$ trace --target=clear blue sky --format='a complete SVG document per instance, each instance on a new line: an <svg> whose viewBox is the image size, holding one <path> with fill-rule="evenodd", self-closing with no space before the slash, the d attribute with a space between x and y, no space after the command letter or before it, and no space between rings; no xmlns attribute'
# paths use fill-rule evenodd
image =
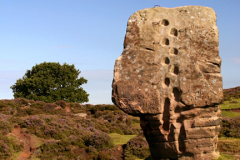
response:
<svg viewBox="0 0 240 160"><path fill-rule="evenodd" d="M10 86L14 84L18 78L22 78L26 70L30 69L35 65L44 62L56 62L74 64L76 68L83 72L80 75L88 79L88 83L82 86L90 95L90 104L111 104L111 86L113 75L113 69L116 58L120 56L123 49L123 44L128 18L136 11L146 8L150 8L156 5L169 8L190 5L196 5L207 6L213 8L217 15L217 25L219 30L220 54L222 62L223 88L227 88L240 86L240 0L171 0L167 1L155 0L0 0L0 99L13 99L13 94Z"/></svg>

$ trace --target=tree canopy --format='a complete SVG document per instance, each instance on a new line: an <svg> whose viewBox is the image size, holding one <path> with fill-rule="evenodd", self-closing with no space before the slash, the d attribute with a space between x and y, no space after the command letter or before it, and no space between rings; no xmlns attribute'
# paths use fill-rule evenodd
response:
<svg viewBox="0 0 240 160"><path fill-rule="evenodd" d="M81 103L89 101L87 92L80 86L88 81L82 77L78 78L80 71L76 69L74 65L69 65L65 63L61 66L59 63L51 62L44 62L44 63L34 65L31 70L27 70L25 74L22 79L18 79L16 83L10 87L13 91L15 98L22 97L27 99L38 100L48 102L54 102L59 100L63 100L67 102L76 102Z"/></svg>

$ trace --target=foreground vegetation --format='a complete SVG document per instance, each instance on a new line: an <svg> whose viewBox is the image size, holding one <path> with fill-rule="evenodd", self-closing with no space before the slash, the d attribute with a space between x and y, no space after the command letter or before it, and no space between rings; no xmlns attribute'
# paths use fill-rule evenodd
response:
<svg viewBox="0 0 240 160"><path fill-rule="evenodd" d="M0 100L0 159L18 159L22 153L26 153L26 146L29 151L29 159L36 160L46 160L50 159L63 160L69 159L84 160L130 160L141 159L150 160L150 154L148 145L144 137L140 127L140 121L138 117L129 116L113 105L81 105L77 103L67 103L61 100L54 103L47 103L40 101L29 100L22 98L18 98L13 100ZM227 100L221 105L223 115L222 124L222 130L219 136L218 149L222 155L218 160L237 159L236 155L240 154L240 120L239 113L236 109L240 108L240 99L235 97ZM26 143L31 140L31 144ZM29 138L23 139L24 136Z"/></svg>
<svg viewBox="0 0 240 160"><path fill-rule="evenodd" d="M18 125L25 133L30 135L31 140L35 144L29 148L33 150L29 158L32 159L40 159L44 160L51 159L81 159L85 160L92 159L96 160L99 159L104 160L113 159L135 159L146 158L150 156L148 145L142 134L139 122L139 118L133 117L126 114L113 105L80 105L77 103L67 103L64 101L58 101L54 103L47 103L40 101L34 101L21 98L11 100L0 100L0 159L10 159L19 155L19 153L24 151L25 145L20 139L13 134Z"/></svg>

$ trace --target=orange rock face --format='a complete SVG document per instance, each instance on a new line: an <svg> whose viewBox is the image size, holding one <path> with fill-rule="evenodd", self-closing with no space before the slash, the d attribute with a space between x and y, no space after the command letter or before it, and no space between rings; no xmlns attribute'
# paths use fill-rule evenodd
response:
<svg viewBox="0 0 240 160"><path fill-rule="evenodd" d="M141 126L143 130L150 147L152 158L157 160L166 158L175 159L208 159L215 158L219 155L216 151L216 146L221 120L221 112L218 104L223 100L222 81L222 77L220 73L221 61L219 54L218 29L216 25L216 15L212 8L197 6L183 6L185 7L169 8L158 7L145 9L136 12L128 19L127 31L124 43L124 49L120 57L116 60L114 70L114 78L112 86L112 102L127 113L141 118Z"/></svg>

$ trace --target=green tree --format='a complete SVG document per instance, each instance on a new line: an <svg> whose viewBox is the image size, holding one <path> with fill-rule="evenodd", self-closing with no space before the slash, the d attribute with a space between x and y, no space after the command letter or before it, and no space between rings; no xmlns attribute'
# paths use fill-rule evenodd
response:
<svg viewBox="0 0 240 160"><path fill-rule="evenodd" d="M61 66L59 63L51 62L45 62L40 64L36 64L36 66L33 66L31 70L27 70L25 74L22 79L18 79L16 83L10 87L13 91L15 98L22 97L28 99L38 100L48 102L54 102L59 100L63 100L67 102L76 102L81 103L89 101L87 92L80 86L88 81L82 77L78 78L79 74L82 73L78 70L76 70L74 65L69 65L65 63Z"/></svg>

